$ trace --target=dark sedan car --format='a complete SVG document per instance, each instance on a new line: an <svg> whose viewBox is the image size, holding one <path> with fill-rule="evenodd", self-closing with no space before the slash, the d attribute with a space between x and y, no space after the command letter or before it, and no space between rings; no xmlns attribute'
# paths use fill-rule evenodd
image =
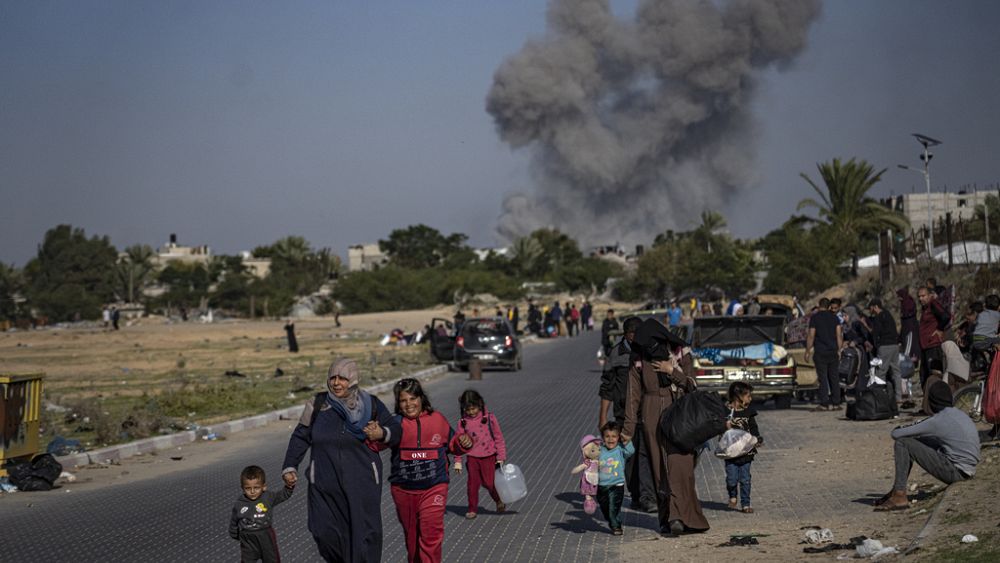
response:
<svg viewBox="0 0 1000 563"><path fill-rule="evenodd" d="M460 369L467 369L471 361L478 361L483 367L505 367L513 371L521 370L522 365L521 346L511 326L505 319L497 317L466 319L454 344L454 363Z"/></svg>

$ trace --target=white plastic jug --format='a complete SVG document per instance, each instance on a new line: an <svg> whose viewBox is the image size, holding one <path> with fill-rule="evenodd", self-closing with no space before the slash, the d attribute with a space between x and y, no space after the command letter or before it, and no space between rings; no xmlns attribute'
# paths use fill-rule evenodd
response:
<svg viewBox="0 0 1000 563"><path fill-rule="evenodd" d="M497 469L495 473L495 485L501 500L504 504L510 504L524 498L527 494L527 489L523 474L517 465L508 463Z"/></svg>

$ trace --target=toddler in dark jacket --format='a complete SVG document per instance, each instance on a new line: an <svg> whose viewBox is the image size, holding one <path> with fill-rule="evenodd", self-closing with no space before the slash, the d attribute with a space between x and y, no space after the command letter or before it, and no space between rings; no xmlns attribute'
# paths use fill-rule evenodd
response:
<svg viewBox="0 0 1000 563"><path fill-rule="evenodd" d="M751 489L751 465L756 453L756 447L741 457L725 460L726 485L729 498L729 508L734 510L740 509L745 513L754 513L750 499ZM757 446L763 443L756 420L757 411L751 407L752 395L752 385L741 381L731 383L728 393L728 405L731 410L729 420L731 428L737 428L748 432L757 438Z"/></svg>
<svg viewBox="0 0 1000 563"><path fill-rule="evenodd" d="M241 485L243 492L234 505L229 526L229 533L232 538L240 541L241 562L255 562L260 560L266 563L281 563L276 538L272 525L272 512L274 507L289 498L293 492L293 488L286 485L280 492L267 492L265 470L252 464L241 471Z"/></svg>

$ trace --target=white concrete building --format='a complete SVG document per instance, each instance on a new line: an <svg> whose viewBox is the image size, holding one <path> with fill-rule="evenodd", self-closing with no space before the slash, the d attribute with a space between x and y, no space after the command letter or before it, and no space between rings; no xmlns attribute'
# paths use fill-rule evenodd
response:
<svg viewBox="0 0 1000 563"><path fill-rule="evenodd" d="M388 262L388 257L382 252L378 243L369 243L350 246L348 250L348 271L350 272L375 270Z"/></svg>

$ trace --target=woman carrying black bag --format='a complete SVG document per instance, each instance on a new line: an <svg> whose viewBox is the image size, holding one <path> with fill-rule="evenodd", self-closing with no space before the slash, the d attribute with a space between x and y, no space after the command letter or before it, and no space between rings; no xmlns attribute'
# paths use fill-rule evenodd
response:
<svg viewBox="0 0 1000 563"><path fill-rule="evenodd" d="M626 442L634 435L640 412L649 449L654 485L657 491L658 519L661 533L677 535L684 532L704 532L710 527L701 509L695 485L695 453L681 449L665 438L659 428L661 415L673 402L696 388L693 376L693 362L686 344L655 319L648 319L638 328L635 340L637 352L631 360L623 437Z"/></svg>

